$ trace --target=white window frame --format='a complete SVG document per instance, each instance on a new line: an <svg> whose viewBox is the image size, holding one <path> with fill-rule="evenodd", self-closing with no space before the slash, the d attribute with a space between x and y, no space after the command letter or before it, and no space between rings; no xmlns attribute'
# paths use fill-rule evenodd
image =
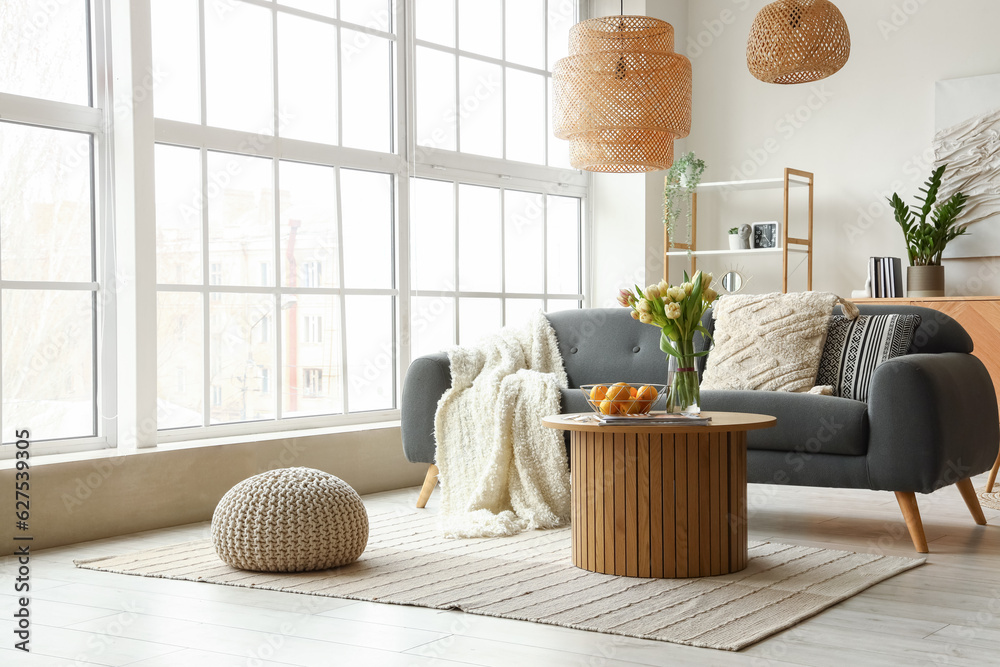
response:
<svg viewBox="0 0 1000 667"><path fill-rule="evenodd" d="M405 225L399 194L401 181L405 179L406 167L399 154L402 114L395 108L392 116L393 152L386 153L270 136L257 141L248 141L252 136L244 132L206 126L207 108L205 59L201 59L201 125L151 117L155 130L155 143L198 149L201 153L203 189L207 187L207 152L215 151L270 159L276 161L300 162L334 168L337 181L336 196L338 224L342 224L340 176L342 169L377 172L390 175L396 196L393 208L394 276L397 284L393 288L373 289L284 286L277 279L271 287L241 286L156 284L156 292L195 292L203 294L204 350L206 406L210 403L208 383L210 358L209 295L224 293L272 295L274 299L274 313L280 312L282 295L327 295L339 298L341 339L343 413L284 418L281 403L283 373L274 373L271 389L276 402L275 418L262 421L211 424L211 409L204 410L202 426L158 430L157 441L163 444L193 439L331 426L331 422L339 424L365 423L398 419L401 386L399 370L402 357L396 352L393 360L397 370L392 391L395 408L351 414L349 402L349 380L347 371L346 296L388 296L393 300L396 313L403 309L401 302L400 228ZM379 37L393 42L393 97L401 100L405 82L400 74L405 55L400 45L402 32L390 25L388 31L315 14L263 0L240 0L245 3ZM338 137L343 137L343 77L338 75ZM274 228L280 233L280 197L274 197ZM272 58L277 62L277 24L273 21ZM209 272L207 242L203 239L203 271ZM206 206L202 211L202 228L207 240L208 214ZM275 335L279 351L286 333L276 326ZM400 317L396 314L393 337L398 347ZM274 90L274 120L277 127L279 98ZM276 247L274 266L281 266L280 247ZM205 37L202 25L200 50L204 55ZM279 169L274 169L275 191L278 191ZM342 255L339 262L341 272L339 284L344 284ZM148 10L150 0L142 0ZM399 19L398 15L391 18L393 24Z"/></svg>
<svg viewBox="0 0 1000 667"><path fill-rule="evenodd" d="M589 266L588 258L589 246L588 218L591 175L581 171L461 153L461 114L456 114L456 151L416 145L416 97L412 94L406 97L409 136L415 138L409 147L409 177L452 182L455 198L455 271L458 284L459 246L458 184L487 186L500 189L501 229L504 225L504 190L513 190L538 194L545 195L575 197L581 199L578 241L580 264L578 293L569 295L548 293L547 251L545 255L545 290L538 293L508 293L503 280L500 292L462 291L457 283L455 290L409 290L410 297L445 297L454 299L454 322L455 342L461 344L459 323L462 298L492 298L501 300L503 321L506 322L507 300L517 298L541 299L547 310L550 301L577 301L584 307L589 307L590 301L585 288L588 284ZM416 81L416 46L428 48L456 56L456 97L458 93L458 57L467 57L507 68L543 75L545 79L545 106L551 109L550 88L551 72L459 49L459 23L456 12L455 31L455 48L416 39L413 20L408 22L408 64L407 76L410 81ZM579 0L577 21L587 17L589 3ZM506 130L506 69L504 69L503 101L501 105ZM546 252L548 241L546 211L543 235ZM548 51L548 32L546 28L544 51L547 68ZM501 38L503 55L506 56L506 38ZM549 149L546 141L545 156L548 163ZM548 0L545 0L545 14L548 18ZM501 267L505 277L506 268L501 258ZM412 0L406 4L412 10Z"/></svg>
<svg viewBox="0 0 1000 667"><path fill-rule="evenodd" d="M99 437L38 443L36 453L57 453L116 446L123 452L199 438L231 436L393 420L398 420L403 376L411 360L409 337L411 298L441 294L456 298L456 337L460 297L572 299L589 306L588 222L590 174L415 145L415 52L417 44L549 76L548 72L414 40L415 0L396 2L389 32L282 6L281 11L387 39L393 43L393 148L386 153L273 137L246 150L247 133L153 117L154 82L149 80L153 68L150 0L92 0L92 48L95 77L92 108L0 94L0 113L4 120L88 132L94 136L96 164L97 281L82 287L97 294L100 337L97 357ZM211 285L207 252L203 258L203 285L155 284L155 211L154 148L159 143L198 149L204 166L209 150L333 167L338 181L336 209L341 211L340 169L366 170L389 174L393 184L394 286L390 289L359 289L279 286L280 249L276 249L274 268L275 287ZM331 295L343 300L348 296L388 296L394 301L394 409L350 414L347 372L342 373L345 414L288 418L227 424L210 424L212 392L209 346L209 296L218 293L265 294L273 296L277 313L284 294ZM574 295L410 291L409 190L412 177L581 198L580 269L581 291ZM199 427L164 430L157 429L156 297L159 291L203 292L205 423ZM282 371L270 376L270 387L280 409ZM206 119L205 71L201 60L201 119ZM280 7L268 0L243 0L275 11ZM586 18L589 3L579 0L579 18ZM341 307L340 331L346 332L346 309ZM342 359L346 360L346 335L342 335ZM284 332L275 328L279 350Z"/></svg>
<svg viewBox="0 0 1000 667"><path fill-rule="evenodd" d="M108 71L108 36L106 30L106 9L102 0L89 0L90 106L0 92L0 117L5 122L52 129L78 132L89 136L92 148L93 180L92 259L94 270L91 281L65 282L2 280L0 286L3 290L21 290L86 291L92 293L94 387L95 405L94 436L43 440L32 440L32 455L59 454L114 447L118 440L116 375L118 366L116 336L116 253L110 243L115 237L112 231L112 144L109 140L109 119L105 113L112 98L109 80L99 75ZM1 446L0 460L14 459L15 447ZM11 428L33 430L33 424L22 424ZM13 433L5 432L0 440L12 440ZM0 386L0 411L2 411L2 386Z"/></svg>
<svg viewBox="0 0 1000 667"><path fill-rule="evenodd" d="M491 293L484 295L505 299L521 297L580 301L583 308L588 306L588 217L591 175L584 172L423 147L415 145L415 51L417 44L414 31L415 0L406 0L397 4L390 33L285 7L280 10L384 38L394 42L394 153L390 154L274 137L265 142L256 142L254 156L303 162L336 168L338 221L341 208L340 169L357 169L392 174L394 193L394 288L388 290L298 287L290 288L213 287L213 291L249 294L256 293L274 294L277 313L282 293L374 296L387 295L395 300L396 322L394 326L396 376L394 380L395 409L350 414L348 372L341 373L345 414L282 418L278 401L278 418L265 421L209 425L158 431L158 441L163 445L199 437L224 436L324 426L357 424L399 419L402 380L411 360L409 328L412 298L437 295L441 292L410 290L409 197L410 177L420 177L552 195L580 197L580 293L571 295L543 293L539 294ZM246 142L246 133L161 119L155 119L155 142L201 149L204 169L206 150L248 154L239 148ZM203 291L201 286L157 285L157 291ZM485 58L510 67L551 76L547 71ZM201 119L206 119L205 74L202 70ZM271 389L280 399L282 374L277 372ZM456 297L481 296L480 292L443 292ZM275 6L266 0L244 0L252 4L270 8ZM579 0L579 17L587 15L587 2ZM346 332L346 309L341 307L341 332ZM208 315L206 311L206 367L208 363ZM456 54L484 58L455 49L449 49ZM341 339L346 361L346 334ZM277 333L279 349L284 331ZM456 337L459 308L456 300ZM343 105L343 96L338 93L338 105ZM279 98L275 94L275 117ZM550 103L546 84L546 105Z"/></svg>

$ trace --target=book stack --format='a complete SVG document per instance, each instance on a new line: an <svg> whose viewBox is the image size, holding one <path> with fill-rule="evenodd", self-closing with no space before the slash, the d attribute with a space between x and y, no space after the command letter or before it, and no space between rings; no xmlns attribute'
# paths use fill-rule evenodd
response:
<svg viewBox="0 0 1000 667"><path fill-rule="evenodd" d="M598 422L603 425L677 425L690 426L711 424L711 417L689 417L682 414L658 413L650 413L646 415L599 415Z"/></svg>
<svg viewBox="0 0 1000 667"><path fill-rule="evenodd" d="M901 259L897 257L871 257L869 264L869 276L871 288L871 296L878 298L903 298L902 273Z"/></svg>

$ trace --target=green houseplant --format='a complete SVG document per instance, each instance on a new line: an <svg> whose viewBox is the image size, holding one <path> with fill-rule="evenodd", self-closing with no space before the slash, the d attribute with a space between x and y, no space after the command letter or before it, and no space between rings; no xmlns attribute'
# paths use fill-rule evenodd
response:
<svg viewBox="0 0 1000 667"><path fill-rule="evenodd" d="M663 201L663 220L671 247L675 238L675 224L680 215L682 203L686 201L690 203L691 197L700 182L706 167L705 162L699 158L692 152L688 152L673 162L665 178ZM691 209L689 205L687 217L687 237L690 242L692 228Z"/></svg>
<svg viewBox="0 0 1000 667"><path fill-rule="evenodd" d="M956 192L944 202L937 205L938 193L947 163L934 170L922 189L923 197L917 196L920 205L906 205L896 192L888 199L893 209L895 219L903 231L910 266L907 271L907 295L915 297L944 296L944 268L941 264L942 253L949 242L959 236L967 233L967 229L958 225L958 219L969 199L963 192Z"/></svg>

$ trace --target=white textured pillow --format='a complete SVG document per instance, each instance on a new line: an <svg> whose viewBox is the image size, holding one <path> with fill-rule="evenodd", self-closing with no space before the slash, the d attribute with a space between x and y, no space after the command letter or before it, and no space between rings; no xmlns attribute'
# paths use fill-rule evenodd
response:
<svg viewBox="0 0 1000 667"><path fill-rule="evenodd" d="M814 388L827 334L832 309L840 299L835 294L823 292L775 293L760 295L728 295L718 301L713 308L713 317L716 322L713 337L714 343L701 384L701 389L807 392ZM845 310L856 310L853 305L849 308L845 305Z"/></svg>

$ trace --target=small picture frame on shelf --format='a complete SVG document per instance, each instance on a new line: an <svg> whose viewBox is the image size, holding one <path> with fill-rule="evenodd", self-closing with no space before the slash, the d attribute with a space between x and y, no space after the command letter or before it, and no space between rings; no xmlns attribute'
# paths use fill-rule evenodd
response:
<svg viewBox="0 0 1000 667"><path fill-rule="evenodd" d="M751 224L752 230L752 248L756 249L767 248L777 248L779 245L778 227L779 223L776 221L768 221L764 222L756 222Z"/></svg>

